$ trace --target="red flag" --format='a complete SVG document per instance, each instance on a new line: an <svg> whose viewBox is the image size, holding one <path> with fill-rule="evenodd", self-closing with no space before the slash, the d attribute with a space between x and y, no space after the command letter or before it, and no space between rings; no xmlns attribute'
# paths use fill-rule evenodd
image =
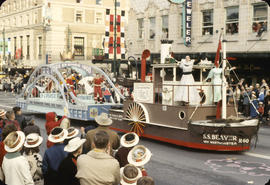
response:
<svg viewBox="0 0 270 185"><path fill-rule="evenodd" d="M215 66L218 67L219 65L220 52L221 48L221 40L219 40L219 42L216 54L215 59Z"/></svg>

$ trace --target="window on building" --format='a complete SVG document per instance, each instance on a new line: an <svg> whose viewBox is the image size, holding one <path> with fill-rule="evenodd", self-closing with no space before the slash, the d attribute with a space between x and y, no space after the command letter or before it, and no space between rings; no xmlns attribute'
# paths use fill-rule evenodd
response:
<svg viewBox="0 0 270 185"><path fill-rule="evenodd" d="M18 38L14 37L14 59L16 57L17 45L17 39Z"/></svg>
<svg viewBox="0 0 270 185"><path fill-rule="evenodd" d="M119 0L116 2L116 6L119 7L120 7L120 3Z"/></svg>
<svg viewBox="0 0 270 185"><path fill-rule="evenodd" d="M253 20L252 29L253 33L257 32L257 36L261 36L261 34L265 31L267 31L267 17L268 13L267 10L268 8L266 4L257 4L259 5L254 5L253 10Z"/></svg>
<svg viewBox="0 0 270 185"><path fill-rule="evenodd" d="M34 24L37 24L38 20L37 22L37 12L35 12L34 17Z"/></svg>
<svg viewBox="0 0 270 185"><path fill-rule="evenodd" d="M81 3L83 1L81 0L76 0L76 3Z"/></svg>
<svg viewBox="0 0 270 185"><path fill-rule="evenodd" d="M139 19L138 20L138 35L140 39L143 39L144 37L144 22L143 18Z"/></svg>
<svg viewBox="0 0 270 185"><path fill-rule="evenodd" d="M74 50L75 56L84 56L84 37L74 37Z"/></svg>
<svg viewBox="0 0 270 185"><path fill-rule="evenodd" d="M27 47L26 50L27 48L26 54L26 58L29 59L30 59L30 35L25 36L27 37L27 44L26 42Z"/></svg>
<svg viewBox="0 0 270 185"><path fill-rule="evenodd" d="M21 54L20 58L23 59L23 36L20 36L20 44Z"/></svg>
<svg viewBox="0 0 270 185"><path fill-rule="evenodd" d="M168 24L169 19L168 15L164 15L163 17L162 15L162 38L169 38L169 22Z"/></svg>
<svg viewBox="0 0 270 185"><path fill-rule="evenodd" d="M239 7L228 7L226 10L227 14L226 23L226 33L230 34L234 34L238 33L239 17Z"/></svg>
<svg viewBox="0 0 270 185"><path fill-rule="evenodd" d="M77 11L76 14L76 22L81 23L82 21L82 11Z"/></svg>
<svg viewBox="0 0 270 185"><path fill-rule="evenodd" d="M96 0L96 5L101 5L102 4L102 0Z"/></svg>
<svg viewBox="0 0 270 185"><path fill-rule="evenodd" d="M180 36L182 39L184 34L183 25L183 15L181 12L180 17Z"/></svg>
<svg viewBox="0 0 270 185"><path fill-rule="evenodd" d="M42 37L38 37L38 58L41 59L42 59Z"/></svg>
<svg viewBox="0 0 270 185"><path fill-rule="evenodd" d="M207 11L203 11L202 13L203 17L202 15L203 20L202 29L202 35L213 35L213 10L205 10Z"/></svg>
<svg viewBox="0 0 270 185"><path fill-rule="evenodd" d="M103 13L99 12L96 12L95 15L95 23L98 24L103 24Z"/></svg>
<svg viewBox="0 0 270 185"><path fill-rule="evenodd" d="M23 26L23 18L24 17L20 16L20 26Z"/></svg>
<svg viewBox="0 0 270 185"><path fill-rule="evenodd" d="M30 23L30 20L29 15L26 16L27 20L27 25L31 24Z"/></svg>
<svg viewBox="0 0 270 185"><path fill-rule="evenodd" d="M150 17L149 20L150 24L149 31L149 38L151 39L155 39L156 33L155 26L156 28L156 21L155 17Z"/></svg>

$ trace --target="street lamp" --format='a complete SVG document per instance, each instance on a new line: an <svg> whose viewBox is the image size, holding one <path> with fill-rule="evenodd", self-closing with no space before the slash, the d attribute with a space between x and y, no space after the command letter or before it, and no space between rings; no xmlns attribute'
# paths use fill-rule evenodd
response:
<svg viewBox="0 0 270 185"><path fill-rule="evenodd" d="M135 61L136 65L136 80L137 82L137 78L138 74L137 76L138 70L137 65L137 61L134 56L130 56L128 57L128 61L129 63L131 58Z"/></svg>

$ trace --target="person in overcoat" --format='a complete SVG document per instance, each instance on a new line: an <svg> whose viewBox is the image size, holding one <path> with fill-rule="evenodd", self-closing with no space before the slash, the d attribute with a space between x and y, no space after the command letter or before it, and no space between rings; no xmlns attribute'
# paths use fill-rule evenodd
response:
<svg viewBox="0 0 270 185"><path fill-rule="evenodd" d="M80 185L79 178L78 180L75 176L77 172L77 159L82 152L82 146L85 141L85 139L81 139L78 137L74 137L76 138L71 139L65 147L64 149L67 153L68 151L68 156L61 162L59 168L58 167L59 181L59 185Z"/></svg>
<svg viewBox="0 0 270 185"><path fill-rule="evenodd" d="M86 135L86 141L84 145L84 153L86 153L92 149L92 147L91 145L93 141L93 139L95 135L98 131L105 131L109 136L110 149L116 150L119 148L120 144L120 140L118 134L114 131L109 128L109 127L112 123L112 121L108 116L106 113L102 113L94 119L97 122L99 126L96 128L88 131Z"/></svg>

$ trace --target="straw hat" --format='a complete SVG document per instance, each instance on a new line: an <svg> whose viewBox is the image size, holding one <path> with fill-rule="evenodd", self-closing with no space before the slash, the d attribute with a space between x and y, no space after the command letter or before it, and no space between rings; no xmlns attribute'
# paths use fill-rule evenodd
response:
<svg viewBox="0 0 270 185"><path fill-rule="evenodd" d="M137 166L142 166L146 164L151 158L152 154L149 149L148 150L145 146L141 145L138 145L136 146L129 152L128 157L128 159L127 157L129 163L134 165Z"/></svg>
<svg viewBox="0 0 270 185"><path fill-rule="evenodd" d="M108 126L112 124L112 120L108 117L108 114L103 112L104 113L102 113L98 116L95 117L95 121L100 125L104 126Z"/></svg>
<svg viewBox="0 0 270 185"><path fill-rule="evenodd" d="M75 137L79 134L79 130L73 127L71 127L67 129L68 134L66 138L66 139L70 139Z"/></svg>
<svg viewBox="0 0 270 185"><path fill-rule="evenodd" d="M67 130L64 129L60 127L55 127L51 132L49 136L48 135L48 140L53 143L56 143L63 142L66 138L68 134Z"/></svg>
<svg viewBox="0 0 270 185"><path fill-rule="evenodd" d="M15 152L19 150L23 145L25 140L25 134L21 131L15 131L17 132L12 132L8 135L4 141L4 149L9 153ZM13 139L11 138L15 136L15 135L17 136L15 141L14 142L10 141Z"/></svg>
<svg viewBox="0 0 270 185"><path fill-rule="evenodd" d="M64 147L64 151L69 152L73 152L77 150L81 145L85 143L86 139L81 139L78 137L76 137L72 139L67 143L69 144Z"/></svg>
<svg viewBox="0 0 270 185"><path fill-rule="evenodd" d="M4 116L6 113L7 112L3 109L0 109L0 117Z"/></svg>
<svg viewBox="0 0 270 185"><path fill-rule="evenodd" d="M128 147L126 148L132 147L138 144L139 142L139 137L136 133L132 132L131 133L127 133L122 136L120 140L120 142L123 147Z"/></svg>
<svg viewBox="0 0 270 185"><path fill-rule="evenodd" d="M126 166L121 168L120 171L120 178L121 176L120 184L123 185L136 185L137 181L141 176L142 178L142 173L140 169L135 166L131 164L130 164L126 165ZM129 178L125 175L124 171L127 166L128 168L128 166L132 166L136 168L138 172L137 176L133 178Z"/></svg>
<svg viewBox="0 0 270 185"><path fill-rule="evenodd" d="M26 139L24 145L26 148L34 148L40 146L43 140L43 138L36 133L32 133L28 135L27 134Z"/></svg>

